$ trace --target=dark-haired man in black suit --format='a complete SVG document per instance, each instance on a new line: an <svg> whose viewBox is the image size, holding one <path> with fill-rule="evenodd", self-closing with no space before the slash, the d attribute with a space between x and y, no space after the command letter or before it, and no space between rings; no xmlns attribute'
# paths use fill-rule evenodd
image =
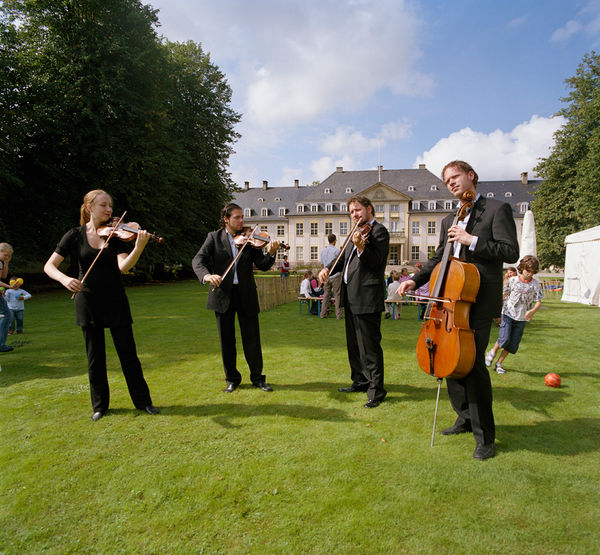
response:
<svg viewBox="0 0 600 555"><path fill-rule="evenodd" d="M235 316L237 312L241 332L244 354L250 369L250 377L253 385L265 391L273 391L262 372L263 364L258 315L260 310L253 272L253 265L264 271L270 269L275 261L274 255L280 246L278 241L269 242L267 255L260 249L249 245L244 248L234 265L223 279L221 278L238 253L238 248L234 242L234 238L241 233L244 227L243 210L236 204L230 203L222 210L222 229L209 233L204 243L194 258L192 266L199 280L211 285L207 301L207 308L215 311L221 346L222 357L227 385L225 392L232 393L241 382L241 375L236 366L237 359L235 329Z"/></svg>
<svg viewBox="0 0 600 555"><path fill-rule="evenodd" d="M342 272L341 304L345 309L345 321L348 356L351 369L352 384L348 387L339 388L340 392L367 391L366 408L375 408L384 400L386 393L384 386L384 364L381 346L381 314L384 310L385 290L385 269L389 247L389 233L383 225L375 221L373 204L366 196L354 195L347 203L352 220L360 225L369 224L371 228L368 234L355 231L338 262L333 261L319 273L319 282L324 283L332 273Z"/></svg>
<svg viewBox="0 0 600 555"><path fill-rule="evenodd" d="M480 287L477 297L470 310L470 326L474 333L476 352L475 363L470 373L462 379L447 379L447 386L451 404L458 416L454 425L442 431L443 436L473 431L476 442L473 458L483 460L494 456L495 427L492 406L492 390L490 376L485 364L485 352L490 334L492 319L500 315L502 304L502 262L515 263L519 256L519 248L511 205L476 194L478 176L468 163L458 160L447 163L442 172L442 178L451 194L459 200L467 190L477 195L473 208L464 221L452 226L454 216L450 215L443 219L439 245L434 255L413 278L402 283L397 293L401 294L419 287L429 280L432 270L441 259L447 242L455 243L453 255L475 265L480 272Z"/></svg>

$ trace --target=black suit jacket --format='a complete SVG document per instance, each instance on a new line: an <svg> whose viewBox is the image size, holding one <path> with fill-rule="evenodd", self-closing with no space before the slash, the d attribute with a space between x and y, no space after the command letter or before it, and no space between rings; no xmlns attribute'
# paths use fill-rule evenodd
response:
<svg viewBox="0 0 600 555"><path fill-rule="evenodd" d="M384 277L389 247L389 234L386 227L375 221L362 254L355 260L351 261L348 279L348 284L344 283L344 269L353 249L354 245L350 239L344 250L343 254L335 267L329 267L330 275L339 271L342 272L342 307L347 302L353 314L362 314L380 312L384 311L384 303L386 292L385 277Z"/></svg>
<svg viewBox="0 0 600 555"><path fill-rule="evenodd" d="M248 245L244 249L237 262L237 271L242 309L246 315L258 314L260 310L253 271L253 264L262 271L270 270L276 258L265 253L261 250ZM192 261L192 267L201 283L205 275L212 274L222 275L234 258L228 236L225 228L208 234L204 243ZM232 267L219 287L215 288L211 286L207 301L207 308L223 314L229 308L234 276L234 268Z"/></svg>
<svg viewBox="0 0 600 555"><path fill-rule="evenodd" d="M474 251L470 251L467 246L461 249L461 253L466 261L475 265L479 269L481 279L479 291L475 302L470 311L471 320L489 319L500 316L502 305L503 263L515 263L519 257L519 248L512 210L509 204L480 196L475 203L465 230L478 238ZM413 278L417 288L427 282L434 267L441 261L447 240L447 234L455 215L450 215L443 219L439 245L434 255Z"/></svg>

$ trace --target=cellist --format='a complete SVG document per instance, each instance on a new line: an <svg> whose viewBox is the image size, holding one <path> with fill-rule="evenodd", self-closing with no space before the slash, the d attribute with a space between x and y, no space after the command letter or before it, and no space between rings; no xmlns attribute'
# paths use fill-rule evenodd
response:
<svg viewBox="0 0 600 555"><path fill-rule="evenodd" d="M470 310L469 324L474 333L475 345L475 362L471 371L461 379L447 378L447 385L450 402L457 415L454 425L441 431L444 436L472 432L477 443L473 456L476 460L484 460L495 456L495 427L492 406L492 389L490 376L485 364L485 352L488 342L493 318L498 317L502 306L502 268L504 262L513 263L519 259L519 247L511 206L507 203L484 197L476 192L478 176L470 164L455 159L443 168L441 176L450 193L460 201L466 191L472 191L476 196L473 208L463 221L453 226L453 213L442 221L439 245L433 257L424 264L420 272L411 279L402 283L398 291L401 294L419 287L428 282L433 269L441 259L447 242L454 243L453 255L475 265L479 271L481 280L477 297Z"/></svg>

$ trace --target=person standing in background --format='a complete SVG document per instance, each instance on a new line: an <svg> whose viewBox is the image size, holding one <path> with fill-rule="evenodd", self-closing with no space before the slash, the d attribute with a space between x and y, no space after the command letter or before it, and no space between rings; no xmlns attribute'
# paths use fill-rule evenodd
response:
<svg viewBox="0 0 600 555"><path fill-rule="evenodd" d="M341 300L340 296L341 290L341 281L342 277L340 272L329 277L323 284L323 299L321 309L320 318L326 318L330 311L329 308L332 296L334 300L336 319L343 319L343 312L341 306ZM337 239L334 233L328 234L328 246L323 249L321 253L321 263L324 268L328 267L339 255L339 250L336 246Z"/></svg>

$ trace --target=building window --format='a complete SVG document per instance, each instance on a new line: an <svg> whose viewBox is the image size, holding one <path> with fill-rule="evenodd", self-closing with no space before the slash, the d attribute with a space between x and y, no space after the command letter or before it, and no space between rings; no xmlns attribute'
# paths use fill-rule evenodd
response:
<svg viewBox="0 0 600 555"><path fill-rule="evenodd" d="M277 236L281 236L280 237L285 235L285 226L283 225L277 225Z"/></svg>
<svg viewBox="0 0 600 555"><path fill-rule="evenodd" d="M347 194L351 194L353 192L352 188L348 187L345 189L345 193Z"/></svg>
<svg viewBox="0 0 600 555"><path fill-rule="evenodd" d="M420 235L420 222L418 221L414 221L412 222L411 231L412 235Z"/></svg>
<svg viewBox="0 0 600 555"><path fill-rule="evenodd" d="M296 223L296 236L301 237L299 236L303 236L303 223Z"/></svg>
<svg viewBox="0 0 600 555"><path fill-rule="evenodd" d="M512 192L505 192L505 197L512 197Z"/></svg>
<svg viewBox="0 0 600 555"><path fill-rule="evenodd" d="M414 192L415 191L415 187L411 185L409 185L407 190L410 192Z"/></svg>
<svg viewBox="0 0 600 555"><path fill-rule="evenodd" d="M327 236L332 233L333 233L333 223L331 222L325 222L324 229L326 237Z"/></svg>
<svg viewBox="0 0 600 555"><path fill-rule="evenodd" d="M251 209L249 208L245 208L244 211L244 217L251 217Z"/></svg>
<svg viewBox="0 0 600 555"><path fill-rule="evenodd" d="M378 204L380 205L375 205L375 212L378 213L383 213L384 211L384 205L382 205Z"/></svg>
<svg viewBox="0 0 600 555"><path fill-rule="evenodd" d="M348 222L340 222L340 235L342 236L346 236L348 233Z"/></svg>
<svg viewBox="0 0 600 555"><path fill-rule="evenodd" d="M343 212L347 211L347 207L346 204L342 203L340 205L340 211Z"/></svg>
<svg viewBox="0 0 600 555"><path fill-rule="evenodd" d="M327 187L327 188L324 189L324 194L331 194L331 189Z"/></svg>
<svg viewBox="0 0 600 555"><path fill-rule="evenodd" d="M297 213L304 213L304 207L305 209L304 205L297 205Z"/></svg>
<svg viewBox="0 0 600 555"><path fill-rule="evenodd" d="M399 210L399 205L397 204L392 204L390 207L390 211L393 212L398 212Z"/></svg>
<svg viewBox="0 0 600 555"><path fill-rule="evenodd" d="M430 188L431 191L436 191L438 190L438 186L436 185L432 185Z"/></svg>
<svg viewBox="0 0 600 555"><path fill-rule="evenodd" d="M414 210L420 210L420 201L411 201L411 209Z"/></svg>
<svg viewBox="0 0 600 555"><path fill-rule="evenodd" d="M318 204L311 204L311 212L318 212Z"/></svg>
<svg viewBox="0 0 600 555"><path fill-rule="evenodd" d="M303 253L303 247L301 246L297 246L296 249L296 262L302 261L304 260Z"/></svg>
<svg viewBox="0 0 600 555"><path fill-rule="evenodd" d="M420 258L420 247L418 246L413 246L415 245L411 246L411 259L414 260L419 260Z"/></svg>
<svg viewBox="0 0 600 555"><path fill-rule="evenodd" d="M264 203L264 198L260 197L257 199L257 201L262 203L263 201Z"/></svg>
<svg viewBox="0 0 600 555"><path fill-rule="evenodd" d="M269 209L267 208L262 208L261 211L261 215L264 217L268 216Z"/></svg>
<svg viewBox="0 0 600 555"><path fill-rule="evenodd" d="M444 209L447 210L452 210L452 202L451 200L447 200L445 201L444 202Z"/></svg>
<svg viewBox="0 0 600 555"><path fill-rule="evenodd" d="M488 192L486 195L487 198L492 198L494 197L494 193L492 192Z"/></svg>
<svg viewBox="0 0 600 555"><path fill-rule="evenodd" d="M428 221L427 224L427 231L428 235L435 235L436 233L436 221Z"/></svg>
<svg viewBox="0 0 600 555"><path fill-rule="evenodd" d="M280 207L279 210L279 216L285 216L286 214L286 208L284 207Z"/></svg>
<svg viewBox="0 0 600 555"><path fill-rule="evenodd" d="M428 204L428 209L431 210L436 210L436 201L429 201Z"/></svg>
<svg viewBox="0 0 600 555"><path fill-rule="evenodd" d="M279 197L275 197L274 200L276 202L281 202L281 198Z"/></svg>
<svg viewBox="0 0 600 555"><path fill-rule="evenodd" d="M283 249L279 249L276 254L276 260L280 261L284 258L282 257L286 254L283 253L287 252Z"/></svg>
<svg viewBox="0 0 600 555"><path fill-rule="evenodd" d="M332 212L332 205L331 203L327 203L325 206L325 211L328 212Z"/></svg>
<svg viewBox="0 0 600 555"><path fill-rule="evenodd" d="M397 232L398 230L398 221L396 220L391 220L390 223L390 227L389 231L392 232Z"/></svg>
<svg viewBox="0 0 600 555"><path fill-rule="evenodd" d="M313 236L317 236L318 234L318 223L316 222L311 222L310 225L310 235Z"/></svg>
<svg viewBox="0 0 600 555"><path fill-rule="evenodd" d="M436 249L436 247L434 246L428 246L427 249L427 254L428 258L432 258L435 253Z"/></svg>
<svg viewBox="0 0 600 555"><path fill-rule="evenodd" d="M397 245L393 245L389 247L389 254L388 263L390 264L394 264L394 265L399 263L398 252L398 247Z"/></svg>
<svg viewBox="0 0 600 555"><path fill-rule="evenodd" d="M260 228L260 232L263 233L268 233L268 226L266 225L261 225Z"/></svg>
<svg viewBox="0 0 600 555"><path fill-rule="evenodd" d="M318 247L316 246L311 246L310 249L310 259L311 261L315 261L319 259L318 251Z"/></svg>
<svg viewBox="0 0 600 555"><path fill-rule="evenodd" d="M525 202L520 204L520 213L526 213L529 208L529 204Z"/></svg>

